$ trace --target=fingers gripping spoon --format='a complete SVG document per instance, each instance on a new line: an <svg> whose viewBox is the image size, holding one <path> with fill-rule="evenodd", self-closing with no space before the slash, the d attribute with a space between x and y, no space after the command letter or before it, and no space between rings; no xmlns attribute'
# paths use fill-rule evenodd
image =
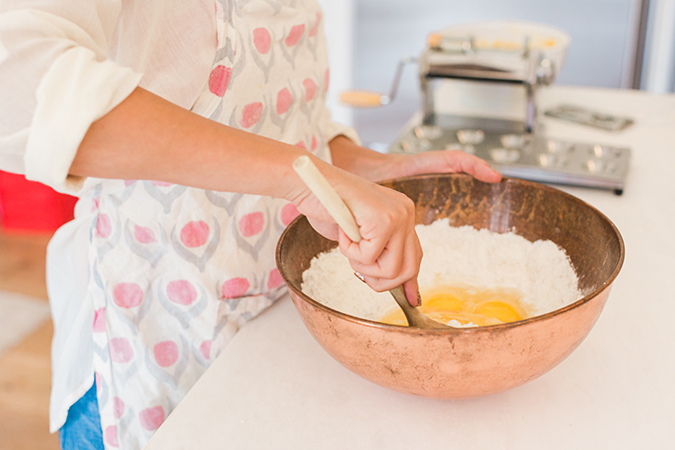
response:
<svg viewBox="0 0 675 450"><path fill-rule="evenodd" d="M351 212L347 206L320 172L308 156L300 156L293 162L293 168L310 190L351 240L356 243L361 242L361 236L357 225ZM453 328L430 319L409 303L406 297L403 286L399 286L389 291L401 308L410 326L430 329L444 329Z"/></svg>

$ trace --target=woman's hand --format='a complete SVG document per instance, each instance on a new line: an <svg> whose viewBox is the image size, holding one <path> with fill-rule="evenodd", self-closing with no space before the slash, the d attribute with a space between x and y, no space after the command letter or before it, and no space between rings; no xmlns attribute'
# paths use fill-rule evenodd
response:
<svg viewBox="0 0 675 450"><path fill-rule="evenodd" d="M501 175L489 166L485 160L458 150L442 150L425 152L413 155L388 155L394 157L382 175L385 179L429 173L466 173L481 181L491 183L501 181Z"/></svg>
<svg viewBox="0 0 675 450"><path fill-rule="evenodd" d="M372 181L380 181L388 179L427 173L467 173L484 182L497 182L501 180L501 175L489 166L487 162L475 156L456 150L430 151L412 155L392 154L382 154L366 148L358 146L354 142L343 136L338 136L330 142L333 162L336 166Z"/></svg>
<svg viewBox="0 0 675 450"><path fill-rule="evenodd" d="M422 255L422 251L414 229L414 206L411 200L399 193L365 181L377 181L426 173L467 173L484 182L499 182L502 176L490 167L484 160L460 151L433 151L412 155L399 155L383 154L358 146L344 136L338 136L330 142L331 151L334 165L352 173L347 174L334 168L324 170L339 174L329 181L350 208L359 226L364 241L357 244L352 242L334 223L312 195L307 194L296 204L301 212L308 216L314 228L328 238L339 240L341 252L350 259L352 268L363 275L367 283L377 291L388 290L403 283L409 303L414 306L419 305L417 277Z"/></svg>
<svg viewBox="0 0 675 450"><path fill-rule="evenodd" d="M369 286L379 292L403 285L408 299L413 306L418 305L418 286L416 280L422 257L422 250L415 231L414 208L413 202L403 194L381 186L317 160L315 163L351 211L359 228L362 239L359 243L352 242L343 231L339 229L327 212L309 190L303 190L293 201L300 212L306 215L315 229L329 239L338 240L341 252L349 259L352 269L361 274Z"/></svg>

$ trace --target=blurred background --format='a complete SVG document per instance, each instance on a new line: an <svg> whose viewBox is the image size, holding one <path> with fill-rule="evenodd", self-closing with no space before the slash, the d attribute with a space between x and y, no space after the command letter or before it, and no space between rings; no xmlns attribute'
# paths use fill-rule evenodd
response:
<svg viewBox="0 0 675 450"><path fill-rule="evenodd" d="M385 149L406 122L419 107L420 97L416 65L405 68L396 100L385 108L371 109L350 109L338 104L339 93L350 88L388 92L398 62L402 57L419 55L424 48L429 33L451 25L490 20L512 20L538 22L560 28L571 35L571 42L562 71L556 80L556 84L622 89L639 89L658 93L673 92L675 83L675 0L414 0L343 0L339 1L319 0L325 10L331 65L331 85L329 93L329 104L336 120L354 125L365 144L377 149Z"/></svg>

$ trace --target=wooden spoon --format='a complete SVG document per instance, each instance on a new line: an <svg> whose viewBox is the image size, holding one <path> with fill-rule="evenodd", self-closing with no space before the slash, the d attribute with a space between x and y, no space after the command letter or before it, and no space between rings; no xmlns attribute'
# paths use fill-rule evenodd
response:
<svg viewBox="0 0 675 450"><path fill-rule="evenodd" d="M320 172L308 156L300 156L293 162L293 168L307 186L351 240L356 243L361 241L360 231L351 212L347 206ZM401 308L410 326L431 329L445 329L454 328L438 322L426 316L408 302L403 286L399 286L389 291Z"/></svg>

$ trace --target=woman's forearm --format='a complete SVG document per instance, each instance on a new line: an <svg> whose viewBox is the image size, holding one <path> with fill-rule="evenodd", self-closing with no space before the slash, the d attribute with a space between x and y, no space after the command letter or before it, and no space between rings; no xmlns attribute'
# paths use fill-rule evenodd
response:
<svg viewBox="0 0 675 450"><path fill-rule="evenodd" d="M139 87L124 101L105 116L91 125L79 148L70 170L71 175L105 178L157 180L212 190L256 194L291 199L300 187L300 181L292 169L292 163L298 156L309 153L300 148L223 125L183 109Z"/></svg>

